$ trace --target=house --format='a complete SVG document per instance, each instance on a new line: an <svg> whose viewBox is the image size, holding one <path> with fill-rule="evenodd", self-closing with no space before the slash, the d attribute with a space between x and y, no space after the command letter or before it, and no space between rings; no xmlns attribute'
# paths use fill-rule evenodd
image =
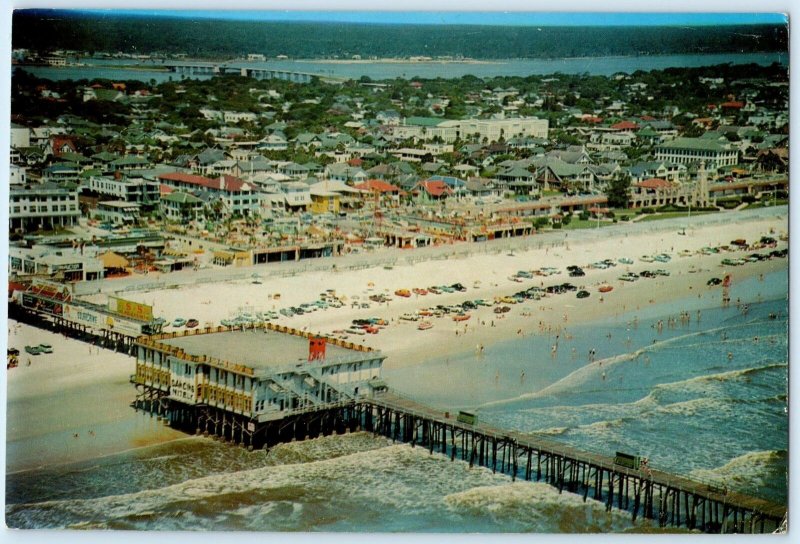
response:
<svg viewBox="0 0 800 544"><path fill-rule="evenodd" d="M11 164L9 174L9 184L12 186L19 186L27 184L27 168L15 164Z"/></svg>
<svg viewBox="0 0 800 544"><path fill-rule="evenodd" d="M444 181L438 180L419 181L412 189L412 193L416 195L417 202L421 204L426 204L441 201L452 195L453 191Z"/></svg>
<svg viewBox="0 0 800 544"><path fill-rule="evenodd" d="M462 195L466 192L465 188L466 182L459 178L451 176L434 175L429 177L427 181L441 181L448 185L449 188L453 191L453 195L458 196Z"/></svg>
<svg viewBox="0 0 800 544"><path fill-rule="evenodd" d="M104 201L98 203L93 215L97 219L101 221L115 226L124 225L133 225L138 224L140 217L140 207L138 203L119 201Z"/></svg>
<svg viewBox="0 0 800 544"><path fill-rule="evenodd" d="M256 186L233 176L225 175L212 179L196 175L174 172L157 175L159 182L175 189L181 189L195 193L205 193L211 198L217 198L222 201L224 211L229 214L243 216L249 216L257 213L260 209L260 195ZM199 194L195 195L202 198Z"/></svg>
<svg viewBox="0 0 800 544"><path fill-rule="evenodd" d="M66 153L78 153L77 147L72 137L63 135L52 135L48 140L44 148L43 153L44 157L51 156L57 158Z"/></svg>
<svg viewBox="0 0 800 544"><path fill-rule="evenodd" d="M592 165L582 164L571 164L555 158L548 157L533 161L536 168L536 180L544 190L558 189L569 193L582 192L591 192L595 190L596 177L593 171Z"/></svg>
<svg viewBox="0 0 800 544"><path fill-rule="evenodd" d="M687 169L686 165L664 161L651 161L647 162L641 162L627 168L632 183L643 181L652 178L658 178L673 182L682 182L686 180L687 176Z"/></svg>
<svg viewBox="0 0 800 544"><path fill-rule="evenodd" d="M468 164L458 164L451 169L458 174L464 176L471 176L469 175L477 176L481 170L478 167Z"/></svg>
<svg viewBox="0 0 800 544"><path fill-rule="evenodd" d="M257 121L258 117L257 113L249 112L227 111L222 111L222 118L223 122L235 124L243 121L248 122L253 122Z"/></svg>
<svg viewBox="0 0 800 544"><path fill-rule="evenodd" d="M536 181L536 176L526 168L522 166L514 166L496 174L497 180L506 188L511 192L522 195L528 195L535 194L538 190L538 184Z"/></svg>
<svg viewBox="0 0 800 544"><path fill-rule="evenodd" d="M465 184L465 189L467 193L475 197L497 196L501 196L501 192L498 186L493 179L478 177L468 177Z"/></svg>
<svg viewBox="0 0 800 544"><path fill-rule="evenodd" d="M545 154L549 157L555 158L570 164L592 164L593 162L585 148L581 146L571 146L566 150L555 149Z"/></svg>
<svg viewBox="0 0 800 544"><path fill-rule="evenodd" d="M365 192L373 193L377 193L382 196L384 195L399 196L401 192L400 187L379 179L370 179L353 187Z"/></svg>
<svg viewBox="0 0 800 544"><path fill-rule="evenodd" d="M150 168L152 165L151 161L145 157L141 156L126 156L114 160L107 164L112 172L128 172L132 170Z"/></svg>
<svg viewBox="0 0 800 544"><path fill-rule="evenodd" d="M630 121L621 121L611 125L610 128L615 131L622 132L628 132L632 133L638 130L639 127L637 123Z"/></svg>
<svg viewBox="0 0 800 544"><path fill-rule="evenodd" d="M383 125L396 126L400 124L401 119L401 115L397 111L393 110L384 110L386 111L381 111L376 114L376 120Z"/></svg>
<svg viewBox="0 0 800 544"><path fill-rule="evenodd" d="M310 191L312 203L308 210L317 213L324 213L329 212L338 213L340 206L344 208L358 208L363 202L364 191L352 186L348 185L341 181L327 179L310 185Z"/></svg>
<svg viewBox="0 0 800 544"><path fill-rule="evenodd" d="M346 182L349 181L356 183L361 183L367 180L369 176L361 168L349 166L345 163L334 163L326 166L323 175L326 179Z"/></svg>
<svg viewBox="0 0 800 544"><path fill-rule="evenodd" d="M288 149L288 142L285 136L280 133L276 132L266 136L260 140L258 142L257 148L262 151L282 151Z"/></svg>
<svg viewBox="0 0 800 544"><path fill-rule="evenodd" d="M60 183L69 182L78 183L84 170L81 166L75 163L65 162L57 163L47 167L42 170L42 179L46 182Z"/></svg>
<svg viewBox="0 0 800 544"><path fill-rule="evenodd" d="M160 201L160 210L162 214L167 220L182 223L197 219L203 212L204 204L202 199L198 198L187 192L183 191L173 191L161 196Z"/></svg>
<svg viewBox="0 0 800 544"><path fill-rule="evenodd" d="M93 175L82 181L80 189L83 194L90 194L106 200L114 200L124 202L141 204L146 206L156 204L160 197L160 182L150 179L127 177L117 173L113 177Z"/></svg>
<svg viewBox="0 0 800 544"><path fill-rule="evenodd" d="M10 146L13 148L22 148L31 146L31 133L30 128L19 125L15 123L11 123L11 127Z"/></svg>
<svg viewBox="0 0 800 544"><path fill-rule="evenodd" d="M222 150L217 148L207 148L196 156L195 170L203 174L207 174L212 165L224 159L230 158L228 154Z"/></svg>
<svg viewBox="0 0 800 544"><path fill-rule="evenodd" d="M280 188L282 195L280 201L288 211L305 211L311 204L311 199L310 188L307 184L300 182L289 182L280 184Z"/></svg>

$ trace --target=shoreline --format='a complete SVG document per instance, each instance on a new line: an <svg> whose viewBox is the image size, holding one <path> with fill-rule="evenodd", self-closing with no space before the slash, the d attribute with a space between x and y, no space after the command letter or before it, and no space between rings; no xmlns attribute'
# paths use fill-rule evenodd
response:
<svg viewBox="0 0 800 544"><path fill-rule="evenodd" d="M347 328L354 318L381 317L390 324L377 333L348 339L378 349L387 357L383 368L388 371L418 368L443 357L459 357L474 351L481 344L488 354L494 345L530 335L551 336L559 331L636 311L646 312L695 295L707 305L721 305L721 287L706 287L707 279L733 273L734 286L741 280L788 269L788 261L780 259L756 262L739 267L721 267L721 258L746 256L750 251L678 257L679 250L722 244L739 237L752 241L771 231L784 232L787 228L785 215L689 228L685 237L668 231L618 233L599 244L594 235L571 231L566 245L518 249L513 253L478 253L463 257L399 265L387 270L380 265L360 270L311 271L293 276L262 278L263 285L248 280L126 293L126 298L154 305L154 315L171 319L180 316L217 323L241 310L273 310L312 301L328 287L347 299L346 306L278 320L278 324L320 333ZM135 391L128 379L136 362L133 357L103 350L93 354L88 344L21 324L9 331L9 346L21 349L20 366L8 372L7 469L9 473L90 459L190 436L165 427L159 422L130 408ZM399 320L400 316L425 306L448 305L476 299L490 300L529 288L567 282L587 288L591 296L578 300L573 292L515 304L501 319L488 306L472 312L469 321L457 323L447 316L435 320L431 330L417 330L417 323ZM571 278L564 274L515 282L508 278L517 271L551 266L584 265L601 259L624 257L634 258L634 264L602 270L586 269L586 277ZM456 283L463 283L468 291L404 298L392 295L396 289ZM670 271L670 276L627 283L616 279L624 272L658 268ZM55 353L36 356L31 367L26 366L25 344L52 343ZM394 299L389 303L365 309L350 307L353 300L363 301L372 293L386 293ZM639 262L639 255L663 252L674 255L669 263ZM613 285L613 290L601 296L597 289L600 284ZM99 431L87 439L88 430ZM94 295L97 302L106 295Z"/></svg>

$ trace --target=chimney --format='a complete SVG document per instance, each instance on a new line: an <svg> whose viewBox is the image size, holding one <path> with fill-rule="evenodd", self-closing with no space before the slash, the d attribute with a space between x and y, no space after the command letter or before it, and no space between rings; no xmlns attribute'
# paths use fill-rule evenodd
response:
<svg viewBox="0 0 800 544"><path fill-rule="evenodd" d="M309 352L308 361L319 360L324 360L326 352L326 337L315 336L313 337L309 337Z"/></svg>

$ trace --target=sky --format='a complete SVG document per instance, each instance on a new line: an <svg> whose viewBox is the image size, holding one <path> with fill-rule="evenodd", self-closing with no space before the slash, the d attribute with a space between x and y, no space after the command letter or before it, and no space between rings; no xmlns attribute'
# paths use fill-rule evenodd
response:
<svg viewBox="0 0 800 544"><path fill-rule="evenodd" d="M667 25L671 26L696 25L764 24L769 23L785 24L787 19L782 13L592 13L569 12L553 13L439 11L435 12L363 11L223 11L201 10L188 11L168 10L115 10L111 11L95 10L84 10L93 13L108 13L144 16L163 16L189 18L202 18L234 20L341 22L411 24L466 24L544 26L648 26Z"/></svg>

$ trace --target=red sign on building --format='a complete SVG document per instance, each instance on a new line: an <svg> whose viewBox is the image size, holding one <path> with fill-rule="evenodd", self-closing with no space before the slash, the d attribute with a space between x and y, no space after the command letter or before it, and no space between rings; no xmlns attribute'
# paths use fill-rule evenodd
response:
<svg viewBox="0 0 800 544"><path fill-rule="evenodd" d="M322 337L309 337L309 354L308 359L309 361L318 360L325 360L326 344L326 338Z"/></svg>

